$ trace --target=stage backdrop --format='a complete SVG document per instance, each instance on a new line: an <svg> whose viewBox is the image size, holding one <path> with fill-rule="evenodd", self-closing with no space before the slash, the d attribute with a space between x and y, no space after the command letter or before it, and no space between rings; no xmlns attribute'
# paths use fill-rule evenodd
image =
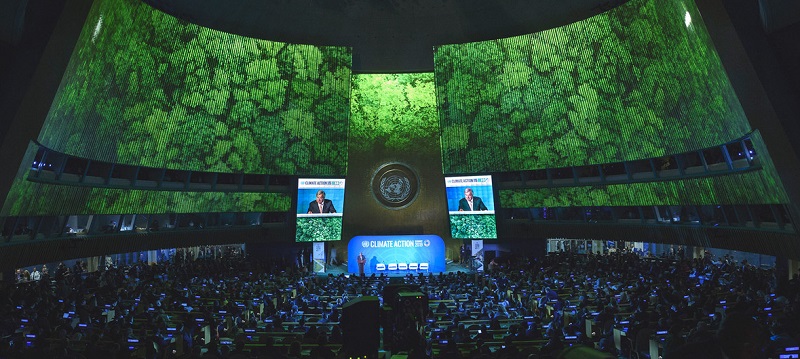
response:
<svg viewBox="0 0 800 359"><path fill-rule="evenodd" d="M363 235L389 235L434 234L447 240L451 238L448 222L439 137L439 124L436 110L435 89L432 73L402 74L357 74L353 78L347 173L347 190L345 194L347 213L343 218L343 239ZM388 194L398 196L397 206L389 206L379 200L382 193L374 188L386 189ZM386 178L379 176L385 170L404 167L411 172L406 181L398 174L403 171L391 172ZM450 241L455 251L461 242ZM400 198L405 194L409 194L407 201ZM348 258L355 258L356 254L348 253Z"/></svg>
<svg viewBox="0 0 800 359"><path fill-rule="evenodd" d="M445 248L443 239L436 235L388 235L384 236L356 236L351 239L348 246L348 273L358 273L358 267L356 259L359 253L363 253L367 259L365 267L365 275L376 273L376 268L380 263L387 267L386 273L408 272L399 270L387 270L390 264L428 263L428 272L436 273L445 271L446 266L445 259ZM408 270L412 272L427 272L424 270Z"/></svg>

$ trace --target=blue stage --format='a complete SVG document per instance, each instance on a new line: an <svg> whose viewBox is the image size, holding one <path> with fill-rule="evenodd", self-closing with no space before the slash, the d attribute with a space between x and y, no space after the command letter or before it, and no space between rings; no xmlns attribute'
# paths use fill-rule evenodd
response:
<svg viewBox="0 0 800 359"><path fill-rule="evenodd" d="M445 246L442 238L435 235L392 235L388 236L357 236L351 239L348 245L348 273L359 273L357 258L362 252L366 260L364 271L366 275L383 273L390 274L425 273L431 272L437 273L446 271L445 252Z"/></svg>

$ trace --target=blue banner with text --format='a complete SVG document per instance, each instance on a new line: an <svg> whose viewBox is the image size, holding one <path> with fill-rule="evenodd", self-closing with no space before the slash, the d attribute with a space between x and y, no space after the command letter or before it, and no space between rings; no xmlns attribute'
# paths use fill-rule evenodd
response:
<svg viewBox="0 0 800 359"><path fill-rule="evenodd" d="M445 247L443 239L436 235L386 235L384 236L357 236L352 238L348 245L348 272L353 273L360 273L359 263L363 264L363 272L367 275L374 273L401 274L434 272L432 273L444 272L446 267L445 258Z"/></svg>

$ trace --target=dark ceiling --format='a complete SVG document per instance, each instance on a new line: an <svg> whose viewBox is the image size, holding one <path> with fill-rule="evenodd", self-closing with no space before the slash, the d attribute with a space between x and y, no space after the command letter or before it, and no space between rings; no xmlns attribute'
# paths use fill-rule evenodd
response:
<svg viewBox="0 0 800 359"><path fill-rule="evenodd" d="M353 48L353 67L355 72L413 72L433 70L433 46L500 38L530 33L570 23L603 12L628 0L560 0L556 1L530 0L265 0L142 0L161 10L196 24L232 33L276 41L322 45L348 46Z"/></svg>

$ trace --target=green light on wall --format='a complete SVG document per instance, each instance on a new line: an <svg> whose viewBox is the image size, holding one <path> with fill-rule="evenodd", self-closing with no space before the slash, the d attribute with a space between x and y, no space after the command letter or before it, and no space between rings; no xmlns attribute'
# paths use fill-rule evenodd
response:
<svg viewBox="0 0 800 359"><path fill-rule="evenodd" d="M189 24L134 0L101 0L94 3L38 140L46 147L75 156L96 160L149 167L234 173L346 175L347 132L352 54L349 48L288 44L244 37Z"/></svg>
<svg viewBox="0 0 800 359"><path fill-rule="evenodd" d="M749 124L692 0L633 0L608 12L568 25L528 35L473 43L438 46L435 51L435 71L445 173L474 173L567 167L642 159L706 148L735 139L750 131Z"/></svg>

